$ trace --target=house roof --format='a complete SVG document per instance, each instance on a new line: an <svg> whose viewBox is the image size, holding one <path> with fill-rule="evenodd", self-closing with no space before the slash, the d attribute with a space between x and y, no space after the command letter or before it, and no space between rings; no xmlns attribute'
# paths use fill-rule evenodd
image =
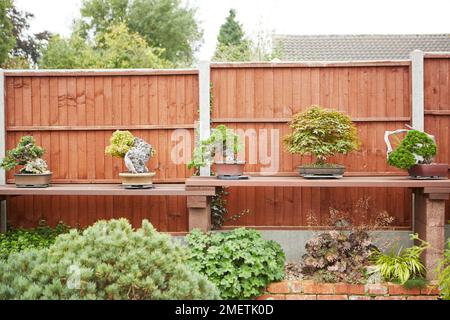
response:
<svg viewBox="0 0 450 320"><path fill-rule="evenodd" d="M400 34L396 35L273 35L273 39L274 52L278 54L280 59L287 61L334 61L369 60L390 60L407 59L412 51L417 49L426 52L450 52L450 34Z"/></svg>

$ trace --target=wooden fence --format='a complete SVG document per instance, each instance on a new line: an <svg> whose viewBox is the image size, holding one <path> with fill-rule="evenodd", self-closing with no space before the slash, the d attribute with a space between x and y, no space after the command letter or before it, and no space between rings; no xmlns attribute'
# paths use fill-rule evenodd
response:
<svg viewBox="0 0 450 320"><path fill-rule="evenodd" d="M122 161L104 155L104 149L112 132L116 129L128 129L152 143L157 148L157 155L149 166L156 169L158 181L179 182L191 174L184 164L174 165L170 158L174 142L171 136L176 128L188 129L193 146L193 133L199 105L199 87L198 70L164 70L159 71L59 72L5 72L6 148L14 147L21 135L32 134L48 151L46 157L54 174L55 182L92 183L117 182L117 174L123 170ZM282 137L289 132L287 122L293 114L315 104L348 112L357 125L362 144L360 151L331 160L347 165L348 175L405 174L386 164L386 149L383 140L384 131L403 127L411 122L411 61L345 63L211 64L213 124L224 123L235 129L243 129L258 135L277 131L280 153L278 174L293 175L297 165L310 162L310 157L292 156L283 150ZM394 226L411 229L411 191L401 189L374 189L246 188L230 188L228 207L231 215L249 208L250 214L226 225L255 226L266 228L302 228L313 222L326 226L331 206L347 210L361 198L371 197L370 216L383 209L395 217ZM142 218L148 218L160 231L187 231L186 199L182 197L151 197L147 198L115 197L66 197L15 197L8 208L10 220L14 225L31 226L41 217L53 224L60 220L73 225L88 225L102 218L127 217L137 226ZM425 129L436 135L440 146L438 160L449 163L449 92L450 56L427 56L425 60ZM258 157L258 163L250 163L245 167L248 172L257 174L268 166L260 163ZM247 138L246 149L248 159L251 138ZM360 221L360 212L352 215L354 221Z"/></svg>

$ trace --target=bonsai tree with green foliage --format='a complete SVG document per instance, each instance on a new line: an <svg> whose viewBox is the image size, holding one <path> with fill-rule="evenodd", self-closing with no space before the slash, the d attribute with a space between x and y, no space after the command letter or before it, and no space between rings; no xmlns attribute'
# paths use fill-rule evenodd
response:
<svg viewBox="0 0 450 320"><path fill-rule="evenodd" d="M187 250L176 243L167 235L157 232L147 220L143 220L141 228L134 230L126 219L100 221L83 231L73 229L69 233L58 236L53 244L47 249L31 249L18 253L11 253L6 261L0 260L0 299L32 299L57 300L61 299L92 300L118 300L127 299L134 300L199 299L203 300L220 298L218 290L206 277L194 271L189 267Z"/></svg>
<svg viewBox="0 0 450 320"><path fill-rule="evenodd" d="M289 125L294 131L285 137L284 141L288 151L294 154L308 155L309 154L314 156L316 160L315 166L320 167L331 166L326 163L327 158L339 153L346 154L359 148L360 144L356 128L352 122L350 117L338 111L317 106L313 106L303 112L295 115Z"/></svg>
<svg viewBox="0 0 450 320"><path fill-rule="evenodd" d="M220 125L213 129L212 129L210 137L204 140L199 141L198 145L194 150L192 159L188 166L189 169L193 168L197 169L204 166L210 165L214 163L214 159L217 154L222 154L223 163L236 163L238 153L242 145L239 141L239 136L234 133L232 129L230 129L224 125Z"/></svg>
<svg viewBox="0 0 450 320"><path fill-rule="evenodd" d="M18 166L24 166L20 169L20 173L27 174L42 174L49 173L48 167L46 161L41 158L45 153L45 149L37 145L33 136L23 136L15 148L7 151L6 156L1 162L0 166L6 170L11 170Z"/></svg>
<svg viewBox="0 0 450 320"><path fill-rule="evenodd" d="M395 150L391 151L388 150L388 164L398 168L407 170L417 164L431 164L437 152L437 147L435 141L427 133L416 130L408 130L408 131L404 139L400 143ZM388 132L388 135L394 133L396 132ZM404 131L405 130L400 130L397 132Z"/></svg>

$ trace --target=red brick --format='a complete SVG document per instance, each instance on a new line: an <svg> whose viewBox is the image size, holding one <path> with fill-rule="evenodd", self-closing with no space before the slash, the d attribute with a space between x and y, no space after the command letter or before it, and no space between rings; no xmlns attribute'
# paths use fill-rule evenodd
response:
<svg viewBox="0 0 450 320"><path fill-rule="evenodd" d="M408 299L406 300L437 300L438 298L438 296L411 296L406 298Z"/></svg>
<svg viewBox="0 0 450 320"><path fill-rule="evenodd" d="M334 284L324 283L316 283L312 282L314 283L304 283L303 287L303 291L304 293L323 294L333 294L334 292Z"/></svg>
<svg viewBox="0 0 450 320"><path fill-rule="evenodd" d="M421 294L424 295L439 295L440 293L440 291L437 285L429 285L424 288L421 289Z"/></svg>
<svg viewBox="0 0 450 320"><path fill-rule="evenodd" d="M376 295L375 300L406 300L406 297L404 296L377 296Z"/></svg>
<svg viewBox="0 0 450 320"><path fill-rule="evenodd" d="M364 285L351 284L343 283L338 283L336 284L335 285L335 293L338 294L352 294L356 295L361 294L361 295L365 294L365 289Z"/></svg>
<svg viewBox="0 0 450 320"><path fill-rule="evenodd" d="M380 284L366 284L365 287L365 292L369 294L376 295L384 295L388 293L388 289L386 285Z"/></svg>
<svg viewBox="0 0 450 320"><path fill-rule="evenodd" d="M302 293L303 291L303 282L301 281L290 281L289 284L289 289L291 293Z"/></svg>
<svg viewBox="0 0 450 320"><path fill-rule="evenodd" d="M260 296L255 299L257 300L285 300L285 295L274 295L266 294L261 296Z"/></svg>
<svg viewBox="0 0 450 320"><path fill-rule="evenodd" d="M317 296L312 294L311 295L293 294L289 294L291 295L286 295L286 300L317 300Z"/></svg>
<svg viewBox="0 0 450 320"><path fill-rule="evenodd" d="M401 285L397 284L389 284L388 286L389 294L392 295L420 295L421 291L420 288L409 288L411 289L406 288Z"/></svg>
<svg viewBox="0 0 450 320"><path fill-rule="evenodd" d="M318 295L317 298L317 300L348 300L348 296L346 295Z"/></svg>
<svg viewBox="0 0 450 320"><path fill-rule="evenodd" d="M289 288L288 281L284 281L280 282L276 282L272 283L268 286L267 291L270 293L274 293L278 294L283 293L289 293Z"/></svg>
<svg viewBox="0 0 450 320"><path fill-rule="evenodd" d="M371 297L369 296L359 296L355 295L353 296L349 296L349 300L371 300Z"/></svg>

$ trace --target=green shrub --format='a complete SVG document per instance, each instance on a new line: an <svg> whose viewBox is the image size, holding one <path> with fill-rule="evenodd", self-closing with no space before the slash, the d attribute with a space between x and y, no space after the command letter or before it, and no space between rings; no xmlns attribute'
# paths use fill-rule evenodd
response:
<svg viewBox="0 0 450 320"><path fill-rule="evenodd" d="M61 222L54 228L47 226L45 221L41 220L38 227L31 229L13 229L4 234L0 234L0 259L6 259L11 253L20 252L26 249L35 248L46 248L53 244L58 235L68 232L69 227Z"/></svg>
<svg viewBox="0 0 450 320"><path fill-rule="evenodd" d="M110 139L110 145L105 148L105 153L114 157L124 158L127 152L133 147L135 138L131 132L127 131L123 131L117 130L112 135Z"/></svg>
<svg viewBox="0 0 450 320"><path fill-rule="evenodd" d="M338 153L346 154L359 148L360 142L357 134L357 130L352 122L350 117L336 110L326 109L319 106L313 106L301 113L295 114L289 126L294 130L291 134L286 136L284 139L287 149L290 153L303 155L310 154L316 158L316 164L321 165L325 164L327 158Z"/></svg>
<svg viewBox="0 0 450 320"><path fill-rule="evenodd" d="M144 220L141 228L135 231L125 218L120 220L100 221L81 232L73 230L66 234L60 235L48 249L32 249L19 253L11 254L6 261L0 261L0 299L130 299L134 300L145 299L218 299L218 291L205 277L193 271L188 267L186 250L171 241L170 236L158 233L148 221Z"/></svg>
<svg viewBox="0 0 450 320"><path fill-rule="evenodd" d="M388 254L383 253L377 250L376 249L371 257L371 261L376 265L375 272L379 271L384 280L398 283L405 284L410 280L423 278L426 270L420 259L422 252L429 247L428 243L418 238L418 234L412 234L410 239L419 241L421 245L415 245L409 248L403 249L396 253L396 250L392 249Z"/></svg>
<svg viewBox="0 0 450 320"><path fill-rule="evenodd" d="M338 231L329 231L321 234L307 241L305 247L306 253L302 258L302 274L309 278L313 279L320 282L336 282L363 283L366 279L366 270L372 250L374 247L366 231L356 231L349 234Z"/></svg>
<svg viewBox="0 0 450 320"><path fill-rule="evenodd" d="M446 300L450 300L450 241L447 241L447 247L444 253L444 257L440 262L438 268L438 281L441 294L442 298Z"/></svg>
<svg viewBox="0 0 450 320"><path fill-rule="evenodd" d="M261 290L271 282L283 279L284 273L285 256L279 244L273 241L263 240L260 233L255 230L242 228L227 232L219 232L205 233L195 230L186 237L191 253L190 261L195 269L209 278L218 288L223 299L247 299L261 294Z"/></svg>
<svg viewBox="0 0 450 320"><path fill-rule="evenodd" d="M397 148L388 155L388 164L401 169L409 169L416 164L428 164L432 163L433 159L437 152L437 148L436 144L430 136L423 132L415 130L410 130Z"/></svg>

